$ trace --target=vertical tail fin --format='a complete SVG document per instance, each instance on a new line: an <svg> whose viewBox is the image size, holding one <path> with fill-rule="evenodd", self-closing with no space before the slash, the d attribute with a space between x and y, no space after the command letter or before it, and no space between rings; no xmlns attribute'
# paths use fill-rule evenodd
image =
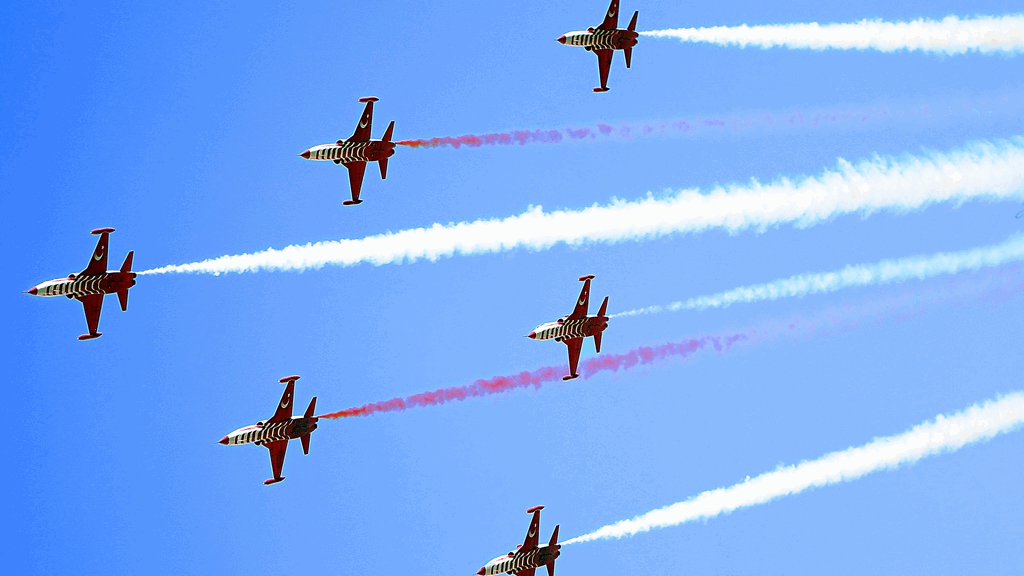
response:
<svg viewBox="0 0 1024 576"><path fill-rule="evenodd" d="M379 167L382 179L386 179L386 176L388 164L388 158L383 158L378 161Z"/></svg>
<svg viewBox="0 0 1024 576"><path fill-rule="evenodd" d="M624 48L624 52L626 67L629 68L631 67L631 63L632 47L636 44L635 35L631 45ZM637 23L638 11L635 11L633 16L627 28L631 32L635 32L635 28Z"/></svg>
<svg viewBox="0 0 1024 576"><path fill-rule="evenodd" d="M602 340L603 332L598 332L592 337L594 338L595 348L596 353L600 353Z"/></svg>
<svg viewBox="0 0 1024 576"><path fill-rule="evenodd" d="M128 289L118 290L117 294L120 306L123 312L127 310L128 302Z"/></svg>
<svg viewBox="0 0 1024 576"><path fill-rule="evenodd" d="M119 271L123 273L126 272L130 272L132 268L134 251L129 251Z"/></svg>
<svg viewBox="0 0 1024 576"><path fill-rule="evenodd" d="M308 455L310 446L311 432L310 432L300 437L302 447L304 454ZM313 396L304 414L304 418L311 418L314 414L317 397Z"/></svg>
<svg viewBox="0 0 1024 576"><path fill-rule="evenodd" d="M602 317L606 316L608 301L609 300L608 296L606 296L602 303L597 316Z"/></svg>
<svg viewBox="0 0 1024 576"><path fill-rule="evenodd" d="M548 546L552 547L556 546L558 541L559 525L556 526L550 538ZM551 561L545 564L547 570L548 576L554 576L555 570L555 561L553 558Z"/></svg>
<svg viewBox="0 0 1024 576"><path fill-rule="evenodd" d="M382 142L390 142L393 136L393 133L395 122L396 121L392 120L389 125L382 138Z"/></svg>

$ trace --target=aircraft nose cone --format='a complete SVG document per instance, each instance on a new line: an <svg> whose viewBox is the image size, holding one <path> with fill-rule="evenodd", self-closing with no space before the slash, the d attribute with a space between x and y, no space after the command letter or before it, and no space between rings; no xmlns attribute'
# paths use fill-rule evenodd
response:
<svg viewBox="0 0 1024 576"><path fill-rule="evenodd" d="M534 331L527 335L527 337L531 339L535 339L536 337L536 332Z"/></svg>
<svg viewBox="0 0 1024 576"><path fill-rule="evenodd" d="M217 442L221 444L227 445L229 441L229 439L227 435L225 435L222 439Z"/></svg>
<svg viewBox="0 0 1024 576"><path fill-rule="evenodd" d="M485 568L481 567L476 573L477 575L482 576L484 575L486 571Z"/></svg>
<svg viewBox="0 0 1024 576"><path fill-rule="evenodd" d="M563 35L556 39L559 43L560 43L564 45L566 40L566 36L564 35Z"/></svg>
<svg viewBox="0 0 1024 576"><path fill-rule="evenodd" d="M27 292L28 294L33 295L37 295L38 289L37 287L31 287Z"/></svg>
<svg viewBox="0 0 1024 576"><path fill-rule="evenodd" d="M302 153L299 155L305 159L309 159L310 155L310 151L308 150L307 150Z"/></svg>

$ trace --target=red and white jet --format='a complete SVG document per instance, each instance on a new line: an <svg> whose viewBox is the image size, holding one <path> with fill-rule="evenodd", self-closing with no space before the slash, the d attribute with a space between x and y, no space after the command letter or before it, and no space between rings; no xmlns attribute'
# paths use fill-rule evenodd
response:
<svg viewBox="0 0 1024 576"><path fill-rule="evenodd" d="M585 31L574 31L566 33L557 39L560 44L572 46L581 46L597 55L600 75L600 87L593 88L594 92L608 92L607 81L614 50L623 50L625 58L626 67L630 69L632 49L637 43L638 34L635 29L639 11L635 11L627 29L618 29L619 0L612 0L602 25L589 28Z"/></svg>
<svg viewBox="0 0 1024 576"><path fill-rule="evenodd" d="M119 271L107 271L109 233L114 232L113 228L92 229L92 234L101 236L86 269L77 274L72 273L66 278L56 279L41 283L29 289L28 294L39 296L65 296L70 299L77 299L83 304L89 333L77 337L80 341L99 337L103 334L97 331L104 295L117 293L122 311L126 311L128 303L128 289L136 284L136 273L132 272L133 250L128 253Z"/></svg>
<svg viewBox="0 0 1024 576"><path fill-rule="evenodd" d="M274 477L264 481L265 486L285 480L281 473L289 439L300 438L304 454L308 454L310 443L310 434L317 428L318 417L314 416L316 397L314 396L302 417L292 417L294 382L301 377L295 375L280 379L280 383L288 383L275 413L270 419L238 429L223 437L218 443L226 445L236 445L252 443L265 446L269 451Z"/></svg>
<svg viewBox="0 0 1024 576"><path fill-rule="evenodd" d="M596 352L600 353L603 332L608 326L607 308L608 300L606 296L596 316L588 315L590 287L594 275L588 275L578 278L585 283L572 313L556 321L543 324L534 329L527 337L532 339L541 340L553 339L566 344L568 348L570 374L562 377L564 381L578 377L577 368L583 341L587 336L593 336Z"/></svg>
<svg viewBox="0 0 1024 576"><path fill-rule="evenodd" d="M376 97L363 97L358 100L367 104L352 137L346 140L341 138L334 143L315 146L301 153L301 157L311 160L329 160L337 164L343 164L348 169L351 189L351 200L344 200L343 205L356 205L362 202L359 198L362 183L367 162L378 162L382 179L386 179L388 160L394 153L396 144L391 141L395 122L391 121L381 140L375 140L371 138L373 103L380 100Z"/></svg>
<svg viewBox="0 0 1024 576"><path fill-rule="evenodd" d="M560 554L560 546L557 542L559 529L557 524L547 545L539 545L539 533L540 512L545 506L535 506L526 511L532 513L533 517L524 543L515 550L491 560L475 573L480 576L493 576L503 573L514 574L518 576L534 576L535 569L544 565L547 569L548 576L554 576L555 561Z"/></svg>

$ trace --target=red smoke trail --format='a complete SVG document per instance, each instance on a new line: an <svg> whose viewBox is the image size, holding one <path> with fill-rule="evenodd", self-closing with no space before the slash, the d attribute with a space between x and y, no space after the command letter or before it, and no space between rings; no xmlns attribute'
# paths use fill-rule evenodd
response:
<svg viewBox="0 0 1024 576"><path fill-rule="evenodd" d="M720 353L727 353L735 343L750 343L792 334L821 334L895 317L901 320L930 308L947 309L963 302L983 298L1011 299L1019 297L1024 288L1024 264L984 273L974 273L963 279L951 278L925 289L914 288L895 295L869 298L856 304L840 305L808 314L797 314L789 319L769 321L758 326L722 335L711 335L652 346L642 346L621 354L604 353L581 362L579 373L586 379L605 371L629 370L638 365L645 365L669 358L686 358L710 346ZM534 371L476 381L469 386L452 387L352 408L319 416L323 418L343 418L369 415L380 412L403 411L408 408L435 405L532 386L539 389L544 383L558 380L569 371L566 365L545 367Z"/></svg>
<svg viewBox="0 0 1024 576"><path fill-rule="evenodd" d="M817 128L828 125L862 126L870 122L885 121L948 119L972 119L976 117L991 117L994 112L1003 115L1020 112L1022 97L1017 91L976 96L973 102L964 98L911 102L901 104L852 107L842 110L818 110L750 113L745 115L718 117L700 117L638 123L623 123L616 126L600 122L590 127L554 129L519 130L489 134L402 140L396 144L417 148L454 148L505 145L552 144L570 141L588 141L611 139L627 140L642 137L684 134L736 132L753 129L786 129Z"/></svg>
<svg viewBox="0 0 1024 576"><path fill-rule="evenodd" d="M530 386L538 388L545 383L560 380L563 375L568 373L568 366L547 366L531 372L526 371L510 376L500 376L485 380L481 379L468 386L451 387L400 398L369 404L319 416L321 418L343 418L369 415L381 412L403 411L408 408L441 404L446 402L459 401L472 397L484 396ZM682 341L639 347L622 354L604 354L582 361L579 373L586 379L604 371L628 370L639 364L643 365L671 357L687 357L709 346L720 352L726 352L737 342L748 340L750 336L744 333L737 333L724 336L706 336Z"/></svg>

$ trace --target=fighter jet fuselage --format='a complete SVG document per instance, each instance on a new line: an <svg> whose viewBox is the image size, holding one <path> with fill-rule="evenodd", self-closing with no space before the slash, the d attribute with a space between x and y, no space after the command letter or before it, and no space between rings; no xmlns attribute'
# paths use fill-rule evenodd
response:
<svg viewBox="0 0 1024 576"><path fill-rule="evenodd" d="M48 297L57 296L65 296L70 299L84 296L112 294L128 289L136 284L136 273L130 272L109 271L101 274L71 274L66 278L50 280L39 284L26 291L32 295Z"/></svg>
<svg viewBox="0 0 1024 576"><path fill-rule="evenodd" d="M337 164L353 162L372 162L388 158L395 153L396 143L379 140L364 141L360 142L344 140L340 140L335 143L323 144L312 147L300 155L304 158L311 160L324 160L333 161Z"/></svg>
<svg viewBox="0 0 1024 576"><path fill-rule="evenodd" d="M569 32L558 38L559 42L565 45L582 47L586 50L622 50L637 45L639 33L626 29L614 29L608 30L593 28L583 31L575 31Z"/></svg>
<svg viewBox="0 0 1024 576"><path fill-rule="evenodd" d="M302 417L293 417L287 420L279 422L271 422L261 421L256 424L237 429L221 439L219 443L226 445L239 445L253 443L257 445L283 440L298 439L318 428L318 417Z"/></svg>
<svg viewBox="0 0 1024 576"><path fill-rule="evenodd" d="M606 329L608 325L608 318L595 315L590 315L579 319L570 319L566 316L556 321L543 324L534 329L527 337L538 340L554 340L560 342L567 339L584 338L594 336Z"/></svg>
<svg viewBox="0 0 1024 576"><path fill-rule="evenodd" d="M523 571L539 568L553 562L560 554L560 544L541 545L534 549L526 552L518 551L510 552L506 555L495 558L486 564L477 574L481 576L492 576L504 573L510 573L514 574Z"/></svg>

